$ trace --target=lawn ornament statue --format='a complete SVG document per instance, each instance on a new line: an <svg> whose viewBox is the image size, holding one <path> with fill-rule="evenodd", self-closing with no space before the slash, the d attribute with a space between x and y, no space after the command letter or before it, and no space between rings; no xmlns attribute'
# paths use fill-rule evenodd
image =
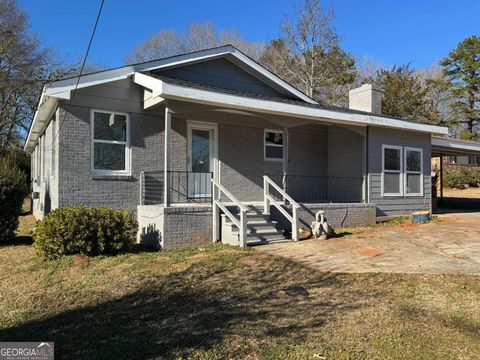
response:
<svg viewBox="0 0 480 360"><path fill-rule="evenodd" d="M316 221L315 221L311 223L312 234L314 238L317 238L325 240L332 236L334 234L334 230L330 224L328 224L325 215L325 211L321 210L316 213Z"/></svg>

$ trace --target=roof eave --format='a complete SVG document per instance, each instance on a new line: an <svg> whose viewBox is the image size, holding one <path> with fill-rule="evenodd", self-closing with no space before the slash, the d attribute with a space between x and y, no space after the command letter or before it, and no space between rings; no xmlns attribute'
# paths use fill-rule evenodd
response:
<svg viewBox="0 0 480 360"><path fill-rule="evenodd" d="M189 63L203 61L218 57L227 56L232 56L251 70L257 75L266 79L274 86L299 99L312 104L318 103L253 60L231 45L226 46L190 53L144 63L136 64L90 74L84 75L79 79L76 77L52 82L46 90L45 95L59 97L75 89L98 85L107 82L115 81L127 78L131 76L136 72L143 72L184 65Z"/></svg>
<svg viewBox="0 0 480 360"><path fill-rule="evenodd" d="M442 148L445 153L451 153L455 152L465 154L471 154L480 155L480 143L475 143L475 142L460 140L461 139L444 138L436 136L432 136L432 148L436 150L436 152L442 151Z"/></svg>
<svg viewBox="0 0 480 360"><path fill-rule="evenodd" d="M263 99L258 99L193 88L169 83L149 76L144 74L135 74L134 81L155 91L163 98L167 99L188 101L210 105L217 105L242 110L247 110L314 120L353 125L386 127L427 133L431 134L448 135L448 128L439 126L417 123L369 114L360 114L348 112L342 112L341 110L321 109Z"/></svg>
<svg viewBox="0 0 480 360"><path fill-rule="evenodd" d="M32 152L40 136L44 131L51 117L57 106L58 98L54 97L46 96L44 92L41 96L38 106L33 118L24 147L24 151L28 153Z"/></svg>

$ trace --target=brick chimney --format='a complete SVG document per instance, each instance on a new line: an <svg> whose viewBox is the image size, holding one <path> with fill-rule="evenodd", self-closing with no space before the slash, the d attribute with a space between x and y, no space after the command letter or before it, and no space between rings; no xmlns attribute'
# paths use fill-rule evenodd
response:
<svg viewBox="0 0 480 360"><path fill-rule="evenodd" d="M357 110L374 113L375 114L381 114L381 108L382 90L378 86L371 84L365 84L349 91L349 109Z"/></svg>

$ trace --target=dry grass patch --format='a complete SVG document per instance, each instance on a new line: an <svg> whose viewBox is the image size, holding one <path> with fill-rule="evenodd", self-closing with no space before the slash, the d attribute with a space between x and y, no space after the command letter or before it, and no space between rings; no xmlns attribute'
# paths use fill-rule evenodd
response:
<svg viewBox="0 0 480 360"><path fill-rule="evenodd" d="M286 260L247 250L222 246L211 246L197 250L155 252L141 252L110 257L97 257L76 265L73 256L47 263L39 259L31 246L0 247L0 337L3 341L54 340L60 358L101 358L124 359L139 358L258 359L299 359L325 357L329 359L476 358L480 357L480 322L478 317L480 282L479 277L370 274L325 274Z"/></svg>
<svg viewBox="0 0 480 360"><path fill-rule="evenodd" d="M444 188L444 197L453 198L463 198L480 199L480 188L468 187L470 188L462 189L448 188Z"/></svg>
<svg viewBox="0 0 480 360"><path fill-rule="evenodd" d="M199 249L157 252L142 251L110 257L100 257L78 260L74 256L55 261L46 262L39 258L32 247L20 244L0 247L0 340L7 341L55 340L58 357L67 359L90 358L130 359L134 358L253 359L303 359L307 358L346 359L480 359L480 278L467 276L363 274L333 274L321 273L288 260L252 251L218 245Z"/></svg>

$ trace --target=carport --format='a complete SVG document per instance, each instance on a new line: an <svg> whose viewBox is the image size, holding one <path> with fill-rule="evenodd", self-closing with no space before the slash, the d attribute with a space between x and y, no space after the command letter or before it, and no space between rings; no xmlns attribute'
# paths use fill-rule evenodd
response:
<svg viewBox="0 0 480 360"><path fill-rule="evenodd" d="M436 136L432 136L431 149L431 154L432 158L439 157L440 159L440 203L443 203L444 198L443 183L444 171L443 158L446 156L463 156L480 155L480 142L471 141L455 139L443 137Z"/></svg>

